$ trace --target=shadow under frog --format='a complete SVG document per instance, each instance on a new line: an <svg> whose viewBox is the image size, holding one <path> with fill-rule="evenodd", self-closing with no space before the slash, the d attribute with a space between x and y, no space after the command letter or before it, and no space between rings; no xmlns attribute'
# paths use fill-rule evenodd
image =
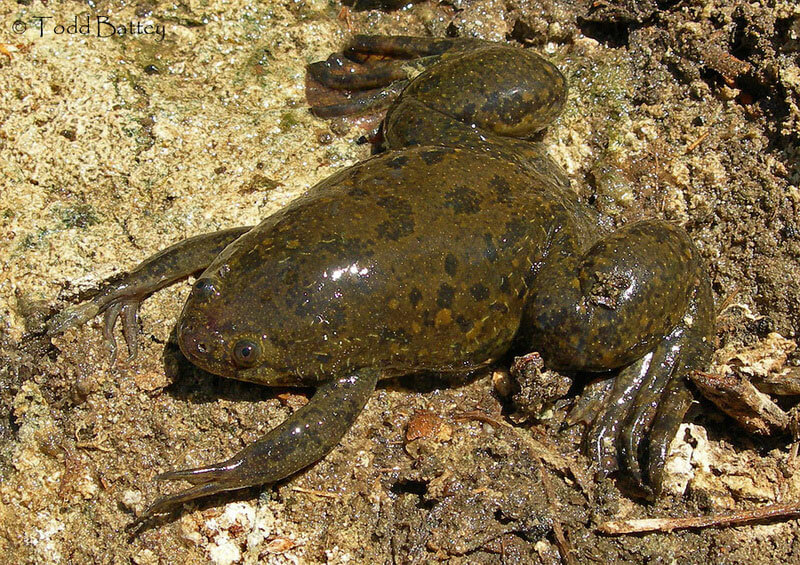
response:
<svg viewBox="0 0 800 565"><path fill-rule="evenodd" d="M138 517L136 525L200 496L278 481L319 460L335 446L357 418L379 379L420 372L466 374L486 366L511 350L539 352L550 368L601 373L621 369L588 417L587 450L602 472L622 470L645 488L658 489L666 450L690 402L683 375L707 362L713 328L713 304L709 283L696 249L684 231L657 219L630 224L611 234L603 232L594 211L581 203L541 144L525 141L559 115L566 98L566 79L553 65L527 50L468 40L356 37L349 48L351 53L395 57L355 72L338 71L334 60L309 68L326 87L355 89L380 88L415 74L389 109L384 122L385 152L335 174L255 227L236 228L183 240L152 257L88 302L69 308L50 320L51 335L105 314L104 332L110 343L119 318L131 355L136 353L136 315L140 302L150 293L201 270L176 326L180 349L190 362L214 374L271 386L316 386L312 400L264 437L222 463L160 474L158 480L186 480L195 486L158 499Z"/></svg>

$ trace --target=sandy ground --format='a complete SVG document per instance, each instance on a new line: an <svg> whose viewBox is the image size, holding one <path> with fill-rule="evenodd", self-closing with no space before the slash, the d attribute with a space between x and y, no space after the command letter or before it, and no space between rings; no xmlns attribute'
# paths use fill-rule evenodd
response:
<svg viewBox="0 0 800 565"><path fill-rule="evenodd" d="M619 223L650 216L665 217L687 228L707 261L719 308L716 366L758 366L771 376L797 369L800 284L800 70L800 9L793 2L622 2L487 0L423 3L395 12L341 10L339 3L316 0L288 2L53 2L0 0L0 66L0 554L15 563L395 563L446 560L457 563L560 563L552 525L560 522L577 562L800 563L797 521L777 521L747 527L613 538L598 535L596 525L610 518L703 514L800 499L800 478L788 435L751 436L702 399L679 436L672 494L649 506L623 495L612 480L590 481L575 432L550 425L498 425L510 403L499 400L488 373L463 386L410 382L382 385L351 432L324 461L278 485L210 498L129 538L122 529L159 491L152 477L163 470L221 460L274 426L305 401L303 391L276 391L214 377L188 367L168 341L190 282L167 288L146 301L141 313L142 349L136 361L111 366L96 322L51 341L41 336L45 318L167 245L190 235L258 221L332 173L367 156L359 128L327 123L310 116L304 97L304 65L334 52L351 33L453 34L522 42L549 56L571 79L567 112L544 137L581 196ZM422 418L434 432L406 441L407 424ZM492 418L464 417L477 410Z"/></svg>

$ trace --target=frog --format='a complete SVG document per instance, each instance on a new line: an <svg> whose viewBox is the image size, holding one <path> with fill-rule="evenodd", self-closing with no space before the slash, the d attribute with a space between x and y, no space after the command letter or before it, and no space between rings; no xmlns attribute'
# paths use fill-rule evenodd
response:
<svg viewBox="0 0 800 565"><path fill-rule="evenodd" d="M659 218L632 222L611 231L592 207L583 201L537 136L559 116L567 100L567 81L557 67L530 49L469 39L438 39L397 36L355 36L345 51L359 66L350 68L337 57L310 65L308 72L327 88L346 90L346 102L312 110L328 117L384 102L387 90L394 93L382 123L381 151L327 178L258 224L194 236L165 248L87 300L62 310L47 323L51 337L103 315L103 337L116 357L115 327L119 322L131 358L137 354L138 308L147 295L192 275L197 277L176 324L177 342L187 361L212 374L273 387L296 386L317 389L308 402L267 434L223 462L157 474L157 481L186 481L192 486L158 498L135 519L134 526L178 509L188 501L226 491L278 482L317 462L337 446L361 412L380 380L415 374L474 375L514 352L538 352L550 369L596 375L576 418L586 425L585 449L601 474L622 473L648 492L659 491L667 449L693 398L684 376L708 363L714 329L713 294L701 255L685 230Z"/></svg>

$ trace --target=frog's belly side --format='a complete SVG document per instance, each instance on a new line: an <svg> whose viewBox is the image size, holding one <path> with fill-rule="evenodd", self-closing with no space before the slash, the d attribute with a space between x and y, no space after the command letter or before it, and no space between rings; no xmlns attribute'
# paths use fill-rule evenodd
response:
<svg viewBox="0 0 800 565"><path fill-rule="evenodd" d="M236 249L224 254L209 270L217 269L219 261L228 262L245 299L228 305L238 318L259 322L283 359L281 369L309 380L336 375L362 366L379 366L391 375L419 370L466 371L485 364L507 350L517 330L532 274L541 260L547 235L564 216L564 206L518 169L482 154L469 154L457 149L411 149L364 162L323 182L306 197L272 217L237 242Z"/></svg>

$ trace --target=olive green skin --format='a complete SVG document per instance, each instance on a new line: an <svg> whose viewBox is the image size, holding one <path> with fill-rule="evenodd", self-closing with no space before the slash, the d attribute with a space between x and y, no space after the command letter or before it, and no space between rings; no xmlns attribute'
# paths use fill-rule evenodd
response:
<svg viewBox="0 0 800 565"><path fill-rule="evenodd" d="M378 367L385 378L419 371L468 372L490 363L508 350L520 325L523 309L551 244L548 234L560 230L575 231L575 200L565 191L557 192L526 170L491 154L454 147L413 147L376 157L336 174L313 188L311 193L264 221L225 250L201 276L199 285L212 283L216 294L194 293L186 303L178 326L182 351L196 364L214 373L271 385L314 385L363 367ZM240 339L259 344L260 358L253 367L239 368L231 352Z"/></svg>
<svg viewBox="0 0 800 565"><path fill-rule="evenodd" d="M625 259L592 257L582 270L626 270L628 286L639 289L612 308L590 303L583 314L571 318L564 313L581 302L583 291L563 293L578 280L574 265L602 235L595 213L580 202L561 172L538 145L509 136L530 136L559 114L566 96L566 81L555 67L528 51L492 45L453 54L410 83L388 114L386 136L390 150L325 179L296 201L262 222L223 251L201 276L197 285L212 284L215 295L194 292L186 303L178 326L181 349L194 363L213 373L269 385L314 385L365 367L379 368L384 378L421 371L468 373L493 361L508 351L517 336L525 335L525 346L534 346L557 368L603 371L627 365L654 347L685 315L692 292L702 275L696 251L684 232L664 222L648 222L613 236L606 246L647 235ZM241 339L259 344L259 358L242 368L232 352ZM530 305L524 331L520 331L526 304ZM560 289L552 297L538 290Z"/></svg>
<svg viewBox="0 0 800 565"><path fill-rule="evenodd" d="M580 250L592 230L593 216L577 200L558 169L537 145L483 133L480 140L471 127L430 110L445 99L452 109L447 113L472 123L488 122L503 133L524 134L535 132L560 111L566 95L564 78L557 69L537 56L516 49L495 47L468 52L470 66L465 68L462 55L445 60L410 84L387 118L387 140L400 148L364 161L321 182L301 198L267 219L227 248L201 276L198 285L211 284L215 293L193 293L186 303L178 326L181 349L194 363L214 373L270 385L314 385L364 367L378 367L385 378L424 370L465 373L486 365L508 351L520 325L524 305L535 285L535 277L555 245L567 245L563 233L573 234L568 244ZM521 104L507 105L512 114L496 116L496 107L475 102L493 97L481 91L499 87L504 80L520 92ZM239 367L231 351L241 339L257 343L261 354L252 366ZM528 91L520 89L520 76L532 77ZM408 138L424 132L425 146ZM503 71L495 76L485 76L492 68ZM400 115L411 107L408 120ZM524 143L526 155L516 145Z"/></svg>
<svg viewBox="0 0 800 565"><path fill-rule="evenodd" d="M386 152L335 174L257 226L204 235L176 244L155 256L90 302L64 311L49 326L53 334L105 311L107 334L121 315L132 352L135 312L143 296L204 267L180 316L177 335L181 350L192 363L215 374L270 385L298 385L319 387L311 402L276 429L226 462L201 468L165 473L158 478L188 480L197 486L156 501L136 523L201 495L279 480L316 461L335 446L358 415L378 379L425 371L465 374L486 366L511 350L538 351L551 367L583 371L622 370L593 410L587 443L589 453L607 473L621 467L641 483L657 483L667 446L690 401L681 376L707 362L713 330L713 300L699 255L685 232L663 221L637 222L609 235L601 229L596 212L583 204L541 145L524 140L556 118L566 101L566 80L552 64L525 50L472 41L356 37L364 51L421 55L424 72L412 80L388 111L384 124ZM647 461L648 479L642 479L639 459ZM351 77L371 86L372 76Z"/></svg>

